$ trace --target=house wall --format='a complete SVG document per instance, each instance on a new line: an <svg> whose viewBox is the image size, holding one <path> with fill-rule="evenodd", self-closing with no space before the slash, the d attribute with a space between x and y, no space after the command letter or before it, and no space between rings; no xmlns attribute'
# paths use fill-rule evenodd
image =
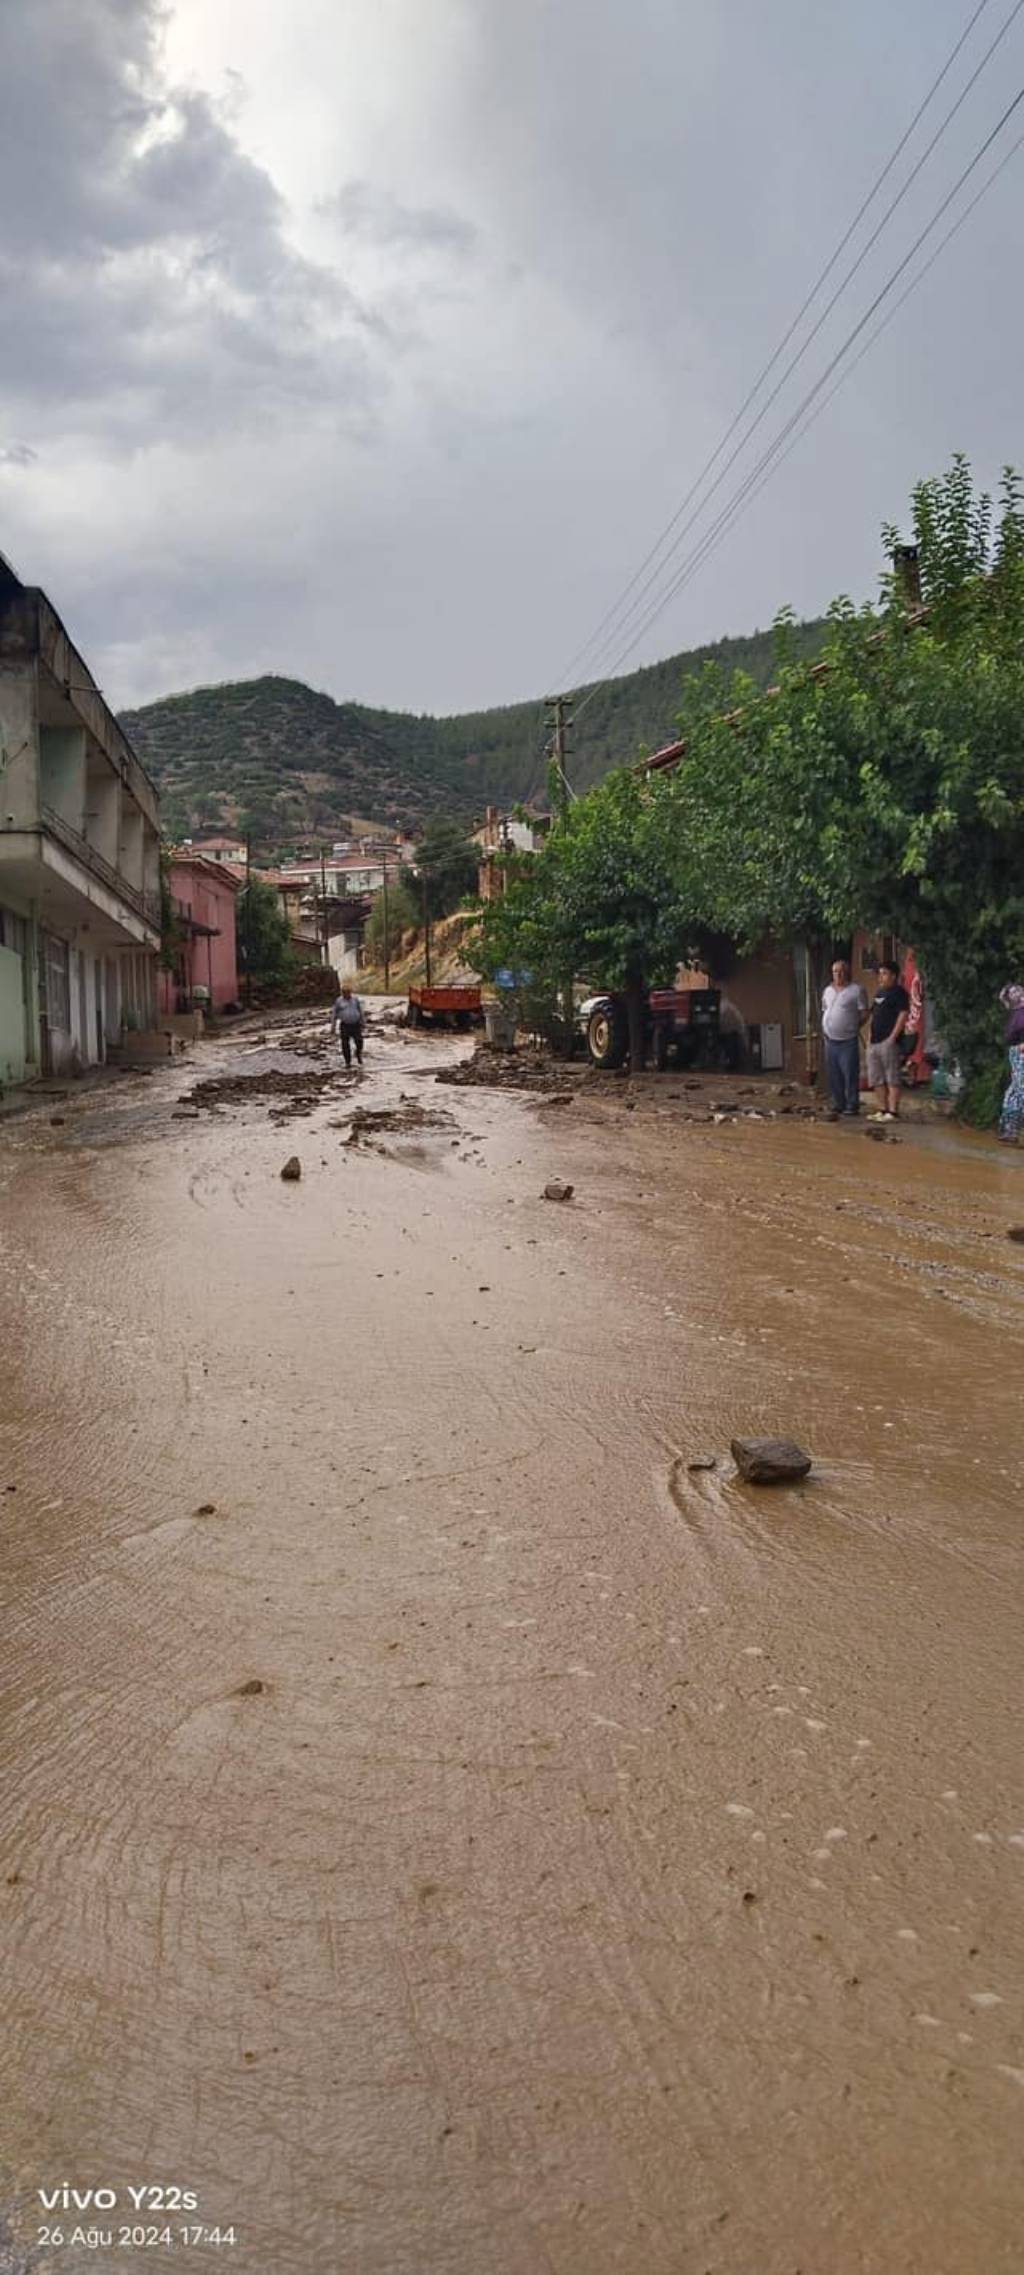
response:
<svg viewBox="0 0 1024 2275"><path fill-rule="evenodd" d="M188 987L209 987L212 1008L217 1009L239 1000L236 927L237 883L205 861L176 860L171 863L169 879L171 897L187 906L195 922L213 928L214 936L198 935L186 943L185 960ZM177 1009L173 974L160 973L160 1001L163 1012Z"/></svg>
<svg viewBox="0 0 1024 2275"><path fill-rule="evenodd" d="M732 965L709 973L683 967L677 975L677 985L698 987L711 984L721 989L724 1006L733 1005L748 1028L772 1023L782 1028L783 1072L797 1080L808 1080L808 1038L796 973L796 958L804 952L798 947L794 952L772 943L765 943L749 956L738 957Z"/></svg>
<svg viewBox="0 0 1024 2275"><path fill-rule="evenodd" d="M38 993L36 951L36 929L29 909L0 904L0 953L3 963L0 985L0 1085L16 1083L38 1070Z"/></svg>
<svg viewBox="0 0 1024 2275"><path fill-rule="evenodd" d="M22 1080L26 1073L24 996L23 991L23 961L21 956L4 947L0 947L0 1086L13 1084Z"/></svg>
<svg viewBox="0 0 1024 2275"><path fill-rule="evenodd" d="M0 595L0 952L4 956L0 996L0 1069L18 1070L7 1079L48 1070L64 1076L101 1062L121 1036L123 1020L141 1028L152 1023L159 908L159 816L156 792L43 594L17 587Z"/></svg>
<svg viewBox="0 0 1024 2275"><path fill-rule="evenodd" d="M79 836L86 833L86 739L83 727L59 728L41 724L39 728L39 796L41 804L51 807Z"/></svg>
<svg viewBox="0 0 1024 2275"><path fill-rule="evenodd" d="M34 828L37 822L39 798L39 748L36 718L36 673L33 663L0 663L0 826L17 830Z"/></svg>
<svg viewBox="0 0 1024 2275"><path fill-rule="evenodd" d="M359 953L360 935L356 933L339 933L331 936L328 941L328 960L331 967L342 977L351 977L359 970Z"/></svg>

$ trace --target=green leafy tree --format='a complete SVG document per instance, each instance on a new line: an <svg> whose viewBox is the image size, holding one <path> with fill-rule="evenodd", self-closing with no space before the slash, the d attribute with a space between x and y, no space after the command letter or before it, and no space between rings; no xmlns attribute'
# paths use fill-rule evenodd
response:
<svg viewBox="0 0 1024 2275"><path fill-rule="evenodd" d="M240 970L248 977L262 984L276 984L288 979L294 967L294 959L290 944L288 923L273 888L254 877L239 895L236 904L236 930Z"/></svg>
<svg viewBox="0 0 1024 2275"><path fill-rule="evenodd" d="M433 921L451 913L476 892L480 851L467 837L463 826L458 820L448 817L439 817L427 824L416 846L414 864L401 870L400 883L415 901L422 913L425 899L427 913Z"/></svg>
<svg viewBox="0 0 1024 2275"><path fill-rule="evenodd" d="M551 831L543 850L521 868L503 898L486 905L476 960L491 977L503 966L531 973L533 993L543 986L553 996L572 977L625 993L633 1069L643 1066L644 993L651 985L670 980L693 938L693 909L674 831L674 807L668 783L620 768L575 802Z"/></svg>
<svg viewBox="0 0 1024 2275"><path fill-rule="evenodd" d="M388 892L387 933L391 957L395 955L398 943L404 933L417 930L421 920L420 911L412 894L400 883L390 885ZM377 893L366 928L366 944L374 963L382 961L385 944L385 918L383 894Z"/></svg>
<svg viewBox="0 0 1024 2275"><path fill-rule="evenodd" d="M893 932L914 945L926 972L942 1028L969 1078L988 1085L1000 1035L999 988L1024 969L1024 517L1017 477L1007 471L997 520L987 499L976 495L966 461L958 458L946 478L921 484L914 494L914 536L919 549L924 616L908 610L896 578L888 579L879 611L834 604L822 663L813 668L788 653L789 625L782 619L775 691L761 699L748 682L701 679L686 690L680 724L686 747L670 787L684 867L700 885L701 914L749 948L768 932L826 943L864 925Z"/></svg>

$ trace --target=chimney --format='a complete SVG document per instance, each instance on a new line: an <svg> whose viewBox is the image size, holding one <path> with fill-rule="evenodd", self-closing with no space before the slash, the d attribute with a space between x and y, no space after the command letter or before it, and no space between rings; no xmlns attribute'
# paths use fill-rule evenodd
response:
<svg viewBox="0 0 1024 2275"><path fill-rule="evenodd" d="M893 567L897 588L907 612L913 613L922 607L922 596L919 549L915 544L897 545L892 554Z"/></svg>

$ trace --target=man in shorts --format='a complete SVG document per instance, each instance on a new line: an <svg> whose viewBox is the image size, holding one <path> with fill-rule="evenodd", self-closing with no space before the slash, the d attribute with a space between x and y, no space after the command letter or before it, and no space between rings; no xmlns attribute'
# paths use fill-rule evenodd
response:
<svg viewBox="0 0 1024 2275"><path fill-rule="evenodd" d="M878 987L872 1004L867 1053L867 1084L876 1091L879 1110L871 1119L886 1122L898 1119L901 1091L901 1056L900 1041L905 1029L910 1008L910 996L899 982L897 967L887 962L878 966Z"/></svg>

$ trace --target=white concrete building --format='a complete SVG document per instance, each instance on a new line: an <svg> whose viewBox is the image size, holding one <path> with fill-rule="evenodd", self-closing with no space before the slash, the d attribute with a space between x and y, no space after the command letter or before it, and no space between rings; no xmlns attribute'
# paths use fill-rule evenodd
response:
<svg viewBox="0 0 1024 2275"><path fill-rule="evenodd" d="M103 1061L131 1032L154 1026L160 929L159 814L157 794L44 593L23 586L0 556L0 1085L42 1073L70 1073Z"/></svg>

